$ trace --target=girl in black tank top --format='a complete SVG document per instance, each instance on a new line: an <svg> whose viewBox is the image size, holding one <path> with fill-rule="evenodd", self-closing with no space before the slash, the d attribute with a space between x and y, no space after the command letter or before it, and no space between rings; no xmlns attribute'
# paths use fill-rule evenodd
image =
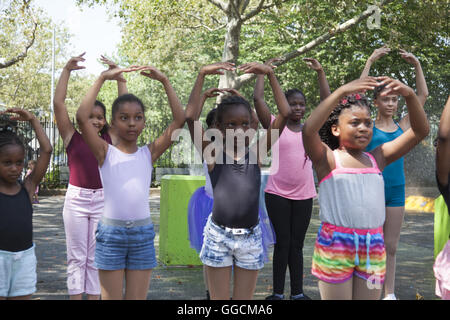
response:
<svg viewBox="0 0 450 320"><path fill-rule="evenodd" d="M211 299L228 300L230 291L231 271L234 265L234 280L233 300L252 299L255 287L259 265L254 269L246 268L244 260L240 261L243 249L248 251L243 254L253 258L256 254L262 256L262 240L252 233L258 228L258 206L259 192L261 180L259 147L263 146L267 152L280 134L286 123L291 111L283 92L275 76L272 66L255 63L248 63L239 67L243 72L248 73L267 75L274 94L275 100L280 113L269 129L279 130L278 135L272 140L272 134L265 135L250 147L248 131L251 127L251 116L252 112L250 104L235 91L228 89L221 89L236 95L223 99L217 108L215 126L221 133L221 137L215 136L214 147L212 159L207 157L205 150L211 142L202 140L202 145L196 145L202 154L202 158L207 162L213 188L214 202L211 223L233 240L235 248L231 249L212 234L208 233L209 225L205 226L203 246L200 257L206 266ZM206 74L222 74L222 70L234 71L233 63L223 62L202 67L190 96L185 114L188 121L194 119L199 111L201 103L201 92ZM210 254L214 255L212 247L224 249L225 259L221 253L221 264L211 260ZM241 135L245 133L245 152L241 153L236 147L236 136ZM227 130L231 130L235 141L226 141ZM241 247L241 239L246 239L247 247ZM252 243L253 248L248 248L248 243ZM226 149L227 144L234 146Z"/></svg>
<svg viewBox="0 0 450 320"><path fill-rule="evenodd" d="M35 258L32 236L32 207L30 195L32 195L47 170L52 150L50 142L39 122L34 115L23 109L14 108L5 111L16 115L12 116L0 113L1 120L0 125L0 251L6 252L4 256L0 256L5 264L9 264L13 258L15 263L20 263L20 260L29 259L30 255ZM15 134L14 120L28 121L35 131L40 147L40 153L33 171L27 176L22 184L18 182L24 168L25 149L21 139ZM31 298L31 294L35 292L36 272L30 276L29 271L25 272L16 267L11 273L5 274L0 272L0 282L8 284L6 289L3 285L1 294L7 299L10 297L26 299ZM20 287L25 291L20 291L22 295L17 297L13 289L19 286L15 282L20 282Z"/></svg>

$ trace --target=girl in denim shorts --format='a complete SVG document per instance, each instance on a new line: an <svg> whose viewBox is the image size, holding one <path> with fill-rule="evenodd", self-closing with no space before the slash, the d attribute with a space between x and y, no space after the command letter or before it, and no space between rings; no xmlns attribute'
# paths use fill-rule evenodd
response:
<svg viewBox="0 0 450 320"><path fill-rule="evenodd" d="M149 192L152 174L152 165L171 144L172 133L183 126L185 121L184 111L178 98L167 77L154 67L131 67L126 69L118 68L111 68L101 74L83 100L77 114L77 118L83 137L97 160L104 191L104 210L96 232L95 264L99 271L102 299L108 300L133 299L146 300L152 269L157 266L154 244L155 234L150 216L149 201ZM97 95L106 80L125 81L122 72L141 71L141 75L160 81L164 86L173 115L173 120L162 136L146 146L138 147L137 140L145 126L145 108L140 99L129 93L117 98L113 104L111 125L117 136L117 142L111 145L101 138L96 130L88 121ZM125 296L123 296L124 277L126 281Z"/></svg>
<svg viewBox="0 0 450 320"><path fill-rule="evenodd" d="M0 300L29 299L36 290L37 281L35 247L33 243L33 236L32 217L33 213L32 202L33 193L44 176L47 169L52 151L50 142L38 119L26 110L14 108L5 111L17 114L0 124ZM40 152L33 172L24 179L23 183L18 182L24 168L25 154L25 148L20 138L16 135L14 126L9 120L29 121L35 132L40 146ZM2 112L0 116L5 117Z"/></svg>
<svg viewBox="0 0 450 320"><path fill-rule="evenodd" d="M234 268L234 279L233 300L252 299L255 288L258 271L264 266L264 259L261 227L258 221L259 197L261 180L259 146L268 150L273 143L271 133L264 136L256 143L249 147L250 141L256 131L251 129L252 110L249 103L240 96L235 95L226 98L218 105L216 116L216 128L207 133L214 131L214 142L204 141L196 148L202 151L202 155L207 164L213 190L214 204L204 230L204 238L200 256L201 261L207 266L207 276L211 299L228 301L232 269ZM270 129L283 129L290 111L289 106L276 78L272 67L257 63L249 63L239 67L243 72L268 75L280 113ZM198 113L190 111L200 108L202 86L206 74L221 74L223 70L234 70L234 64L223 62L202 67L191 94L186 111L186 119L191 120ZM231 134L232 138L226 138Z"/></svg>

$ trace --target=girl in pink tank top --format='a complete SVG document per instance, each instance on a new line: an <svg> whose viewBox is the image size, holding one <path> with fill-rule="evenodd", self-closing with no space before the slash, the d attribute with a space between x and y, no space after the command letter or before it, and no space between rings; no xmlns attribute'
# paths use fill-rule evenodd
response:
<svg viewBox="0 0 450 320"><path fill-rule="evenodd" d="M77 113L77 118L84 139L93 153L98 162L105 192L105 209L97 230L96 237L97 242L95 256L95 264L99 270L102 298L106 300L137 299L142 300L146 298L149 287L152 270L157 264L154 243L155 235L148 205L148 197L151 180L152 165L172 143L171 137L175 130L183 127L185 120L184 111L178 98L166 75L155 68L149 67L112 68L102 73L85 96ZM113 147L99 137L94 127L89 124L89 117L97 95L106 80L123 81L122 72L141 71L141 75L161 82L165 89L173 116L173 121L161 136L146 146L138 147L137 141L145 126L145 108L141 100L132 94L122 95L113 102L111 125L118 137ZM125 296L123 296L124 277L126 282Z"/></svg>
<svg viewBox="0 0 450 320"><path fill-rule="evenodd" d="M319 229L313 257L312 274L319 278L319 288L322 299L380 299L385 272L386 259L383 235L383 201L374 202L374 198L384 196L384 185L380 172L385 166L403 156L428 135L429 127L426 115L414 91L399 81L386 77L369 77L353 81L342 86L335 91L316 108L305 123L303 131L303 140L306 152L311 159L319 181L322 181L319 190L319 199L322 223ZM387 89L381 95L398 94L405 98L411 120L411 128L394 140L383 144L366 154L364 151L371 139L373 124L370 115L370 106L367 99L361 93L385 84Z"/></svg>
<svg viewBox="0 0 450 320"><path fill-rule="evenodd" d="M272 163L269 176L265 190L265 204L276 235L276 240L273 257L273 294L265 299L272 300L279 300L284 298L284 288L286 271L289 266L290 273L291 299L296 300L308 300L309 298L303 291L303 245L306 233L309 225L312 212L313 200L316 196L316 192L311 161L306 155L303 145L302 136L302 129L303 125L301 121L306 111L306 99L303 93L297 89L292 89L284 93L291 108L292 114L279 138L272 149ZM264 77L258 76L254 92L255 109L265 130L275 118L271 113L264 100ZM330 93L328 83L323 68L316 59L304 59L312 69L317 71L318 75L321 99L325 99ZM268 65L277 60L272 59L267 62Z"/></svg>
<svg viewBox="0 0 450 320"><path fill-rule="evenodd" d="M100 286L97 269L94 264L95 237L94 233L103 210L104 201L102 184L100 178L97 161L80 134L75 128L70 119L65 103L70 75L72 71L85 68L77 64L84 61L83 54L79 55L70 59L67 63L62 72L55 91L54 104L54 111L59 133L63 141L68 156L69 176L69 184L67 189L63 211L63 215L66 238L67 252L67 280L68 292L71 300L77 300L82 299L82 294L86 293L88 299L100 299ZM89 117L89 123L95 130L96 134L109 144L111 143L111 130L106 121L106 108L100 101L94 100L93 108ZM118 81L119 95L127 93L127 88L125 83ZM102 57L102 61L112 68L118 68L114 63Z"/></svg>

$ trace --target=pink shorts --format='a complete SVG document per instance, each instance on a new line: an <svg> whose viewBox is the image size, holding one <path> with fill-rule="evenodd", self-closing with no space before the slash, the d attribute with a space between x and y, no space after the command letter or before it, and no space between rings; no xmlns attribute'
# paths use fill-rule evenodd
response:
<svg viewBox="0 0 450 320"><path fill-rule="evenodd" d="M94 295L99 295L101 291L98 275L98 269L94 266L95 248L95 232L100 218L103 212L104 202L103 189L86 189L77 187L69 184L66 195L63 212L63 216L66 236L67 254L67 272L68 274L67 283L69 295L74 295L84 293Z"/></svg>

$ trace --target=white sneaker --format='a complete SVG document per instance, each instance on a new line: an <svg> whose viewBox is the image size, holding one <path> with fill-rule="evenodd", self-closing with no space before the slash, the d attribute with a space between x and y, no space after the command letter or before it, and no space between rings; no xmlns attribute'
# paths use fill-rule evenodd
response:
<svg viewBox="0 0 450 320"><path fill-rule="evenodd" d="M397 300L397 299L395 295L396 294L389 294L384 298L382 299L385 300Z"/></svg>

